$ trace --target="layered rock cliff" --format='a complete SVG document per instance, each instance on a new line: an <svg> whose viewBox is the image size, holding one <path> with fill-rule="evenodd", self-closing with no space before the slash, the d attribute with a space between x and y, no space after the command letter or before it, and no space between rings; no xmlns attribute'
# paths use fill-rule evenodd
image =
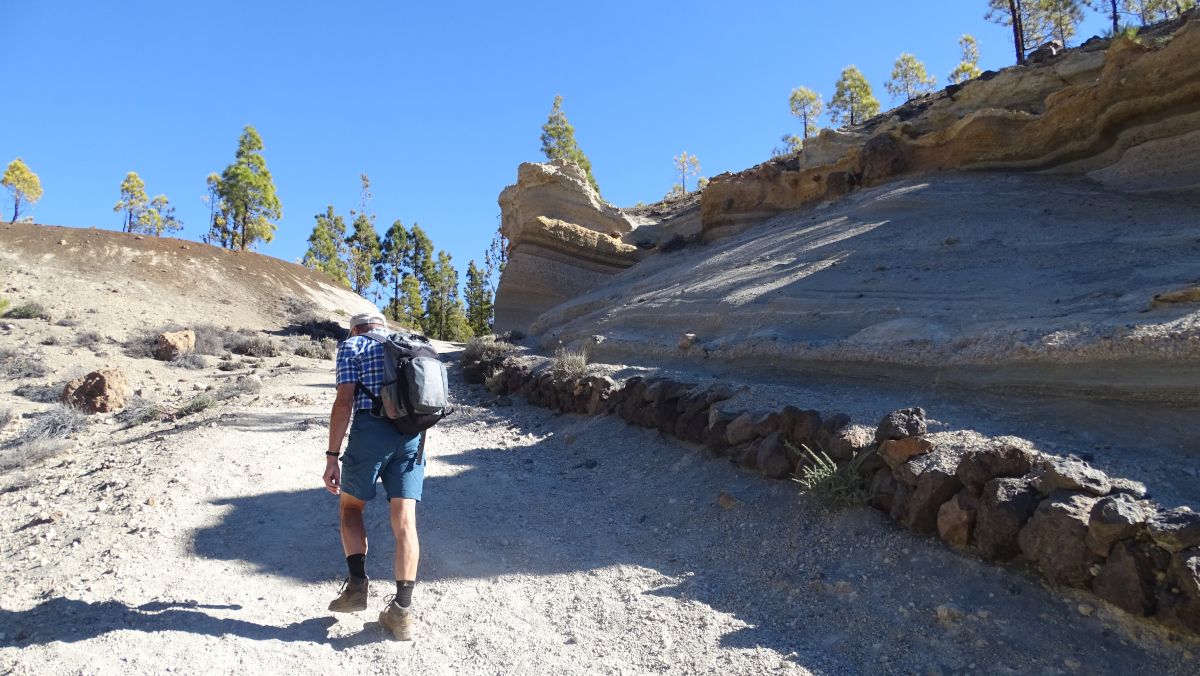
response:
<svg viewBox="0 0 1200 676"><path fill-rule="evenodd" d="M1140 41L1096 39L1044 62L988 74L881 115L857 129L824 132L797 155L779 158L737 174L718 175L693 202L624 211L592 205L590 198L552 193L530 177L563 170L524 165L519 183L505 191L505 226L522 261L505 271L497 313L500 327L527 329L551 342L589 342L598 358L675 357L748 368L898 374L898 369L943 382L1193 401L1200 399L1200 311L1187 292L1198 284L1194 264L1200 249L1200 24L1196 12ZM583 238L547 247L548 227L539 216L609 232L607 244L643 245L588 279L573 272L613 256ZM539 202L572 205L567 218L548 213ZM584 190L582 180L555 181L553 191ZM689 246L662 246L673 225ZM679 348L681 333L696 333L695 347ZM521 303L502 296L505 289L520 289ZM618 217L630 227L622 232L608 224Z"/></svg>

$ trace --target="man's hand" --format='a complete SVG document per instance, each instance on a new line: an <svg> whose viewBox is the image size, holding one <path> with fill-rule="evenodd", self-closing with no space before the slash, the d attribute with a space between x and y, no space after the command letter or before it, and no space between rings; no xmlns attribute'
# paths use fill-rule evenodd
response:
<svg viewBox="0 0 1200 676"><path fill-rule="evenodd" d="M331 456L327 456L327 466L323 476L326 489L335 496L340 494L340 477L341 473L338 458Z"/></svg>

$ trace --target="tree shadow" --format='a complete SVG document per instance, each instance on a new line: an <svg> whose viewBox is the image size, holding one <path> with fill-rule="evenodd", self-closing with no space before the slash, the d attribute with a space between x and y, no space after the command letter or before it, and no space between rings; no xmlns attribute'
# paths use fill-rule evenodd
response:
<svg viewBox="0 0 1200 676"><path fill-rule="evenodd" d="M118 601L91 602L55 596L24 612L0 609L0 625L6 629L0 639L0 648L55 642L73 643L90 639L117 630L134 630L149 633L168 631L178 631L217 637L236 636L254 640L276 640L286 642L327 644L337 651L378 641L381 635L378 623L368 623L357 633L339 637L328 637L328 630L338 622L332 616L313 618L280 626L265 625L234 618L224 618L211 615L205 610L234 611L242 609L237 605L205 605L194 601L174 602L152 602L137 606L129 606Z"/></svg>

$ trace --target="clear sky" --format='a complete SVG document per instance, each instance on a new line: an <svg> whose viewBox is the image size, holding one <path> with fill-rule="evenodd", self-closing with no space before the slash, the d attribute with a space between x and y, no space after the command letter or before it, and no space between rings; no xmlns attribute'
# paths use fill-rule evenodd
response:
<svg viewBox="0 0 1200 676"><path fill-rule="evenodd" d="M899 53L914 52L942 84L959 59L958 37L966 32L977 36L984 70L1007 66L1014 60L1008 30L983 20L987 0L821 2L812 0L544 2L258 1L0 1L1 45L0 164L20 155L40 177L46 194L32 212L39 223L119 229L120 217L111 211L126 171L138 171L151 195L166 193L186 226L181 236L198 239L207 227L204 178L232 161L238 135L247 123L259 129L284 211L275 240L257 250L291 261L302 257L315 215L330 203L343 215L359 203L359 173L371 176L380 232L396 220L419 223L464 273L469 258L479 260L498 223L497 195L514 180L519 162L541 160L539 135L556 92L565 96L565 110L606 198L621 206L660 199L673 184L672 157L685 150L700 157L703 176L744 169L767 159L782 134L799 130L786 102L791 88L805 84L829 99L842 67L854 63L864 72L885 108L894 105L882 88ZM1105 29L1104 17L1092 14L1080 31L1080 40Z"/></svg>

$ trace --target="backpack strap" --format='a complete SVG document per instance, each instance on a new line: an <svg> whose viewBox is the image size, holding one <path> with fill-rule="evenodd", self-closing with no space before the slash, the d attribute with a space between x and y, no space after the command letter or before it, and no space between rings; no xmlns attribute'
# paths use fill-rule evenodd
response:
<svg viewBox="0 0 1200 676"><path fill-rule="evenodd" d="M420 433L420 439L416 463L421 465L425 465L424 455L427 438L427 430Z"/></svg>
<svg viewBox="0 0 1200 676"><path fill-rule="evenodd" d="M375 408L382 410L382 401L381 396L371 393L369 389L365 387L360 380L356 384L356 392L365 394L372 402ZM373 332L369 332L358 335L369 339L381 345L387 343L388 336Z"/></svg>

